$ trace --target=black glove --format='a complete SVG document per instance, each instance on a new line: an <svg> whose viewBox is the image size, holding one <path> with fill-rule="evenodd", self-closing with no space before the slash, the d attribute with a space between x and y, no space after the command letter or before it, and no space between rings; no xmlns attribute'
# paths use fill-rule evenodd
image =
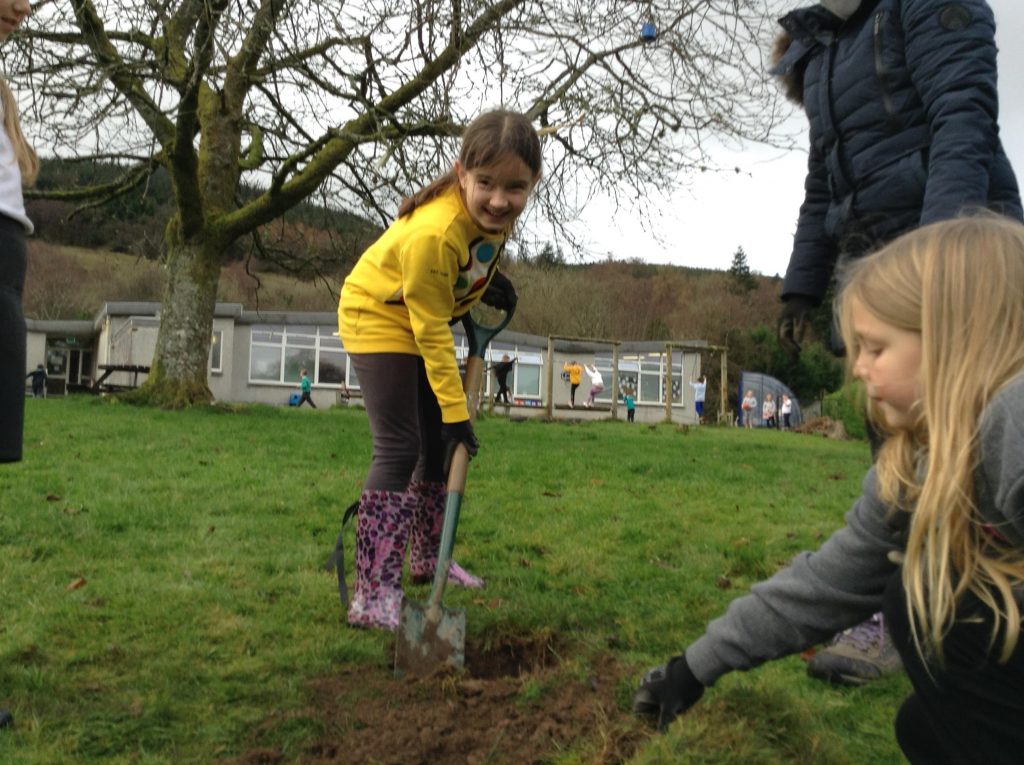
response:
<svg viewBox="0 0 1024 765"><path fill-rule="evenodd" d="M490 282L481 297L481 301L491 307L510 313L514 311L518 300L517 294L510 280L499 271L495 271Z"/></svg>
<svg viewBox="0 0 1024 765"><path fill-rule="evenodd" d="M663 731L680 714L686 711L702 697L705 689L692 673L683 655L671 658L668 663L651 669L645 674L634 697L633 708L634 713L657 718L658 730Z"/></svg>
<svg viewBox="0 0 1024 765"><path fill-rule="evenodd" d="M779 342L784 351L794 358L799 357L803 340L809 321L811 312L815 309L816 305L815 301L808 297L800 295L792 295L785 302L784 307L778 321L777 334Z"/></svg>
<svg viewBox="0 0 1024 765"><path fill-rule="evenodd" d="M450 468L455 449L460 442L466 447L470 459L477 454L479 443L474 433L472 425L469 420L459 422L442 424L441 435L444 445L444 458L443 471L446 476Z"/></svg>

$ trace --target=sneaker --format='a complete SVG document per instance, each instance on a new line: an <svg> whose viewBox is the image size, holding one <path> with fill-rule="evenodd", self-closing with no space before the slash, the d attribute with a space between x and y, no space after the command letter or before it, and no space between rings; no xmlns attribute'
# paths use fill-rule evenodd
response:
<svg viewBox="0 0 1024 765"><path fill-rule="evenodd" d="M828 647L816 653L808 662L807 671L811 677L828 681L834 684L860 686L901 670L903 665L899 655L885 629L882 615L878 613L864 622L838 634Z"/></svg>

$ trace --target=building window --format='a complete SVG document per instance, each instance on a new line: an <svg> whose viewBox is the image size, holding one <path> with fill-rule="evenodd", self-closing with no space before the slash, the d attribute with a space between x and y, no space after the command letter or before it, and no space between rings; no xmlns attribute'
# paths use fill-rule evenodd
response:
<svg viewBox="0 0 1024 765"><path fill-rule="evenodd" d="M640 382L638 402L653 403L664 403L661 390L662 376L662 365L660 356L641 358L640 365Z"/></svg>
<svg viewBox="0 0 1024 765"><path fill-rule="evenodd" d="M317 384L341 385L345 383L346 377L347 354L341 351L321 349L318 356L317 373L316 380Z"/></svg>
<svg viewBox="0 0 1024 765"><path fill-rule="evenodd" d="M634 358L623 358L619 360L618 380L620 396L626 392L630 392L638 403L640 402L638 383L640 368L639 362Z"/></svg>
<svg viewBox="0 0 1024 765"><path fill-rule="evenodd" d="M603 388L601 392L595 396L595 401L610 403L614 393L611 388L612 372L612 362L610 358L597 357L594 361L593 365L601 375ZM586 370L584 370L581 385L581 390L585 390L588 398L592 384L589 376Z"/></svg>
<svg viewBox="0 0 1024 765"><path fill-rule="evenodd" d="M47 357L46 370L48 375L58 377L65 377L67 369L68 359L67 351L62 349L54 349L52 348L47 350Z"/></svg>
<svg viewBox="0 0 1024 765"><path fill-rule="evenodd" d="M250 382L282 382L282 347L276 347L264 345L259 345L252 343L250 358Z"/></svg>
<svg viewBox="0 0 1024 765"><path fill-rule="evenodd" d="M209 363L209 371L216 373L222 372L222 355L223 333L221 330L216 330L212 333Z"/></svg>
<svg viewBox="0 0 1024 765"><path fill-rule="evenodd" d="M491 344L486 352L485 369L501 361L503 355L507 354L511 359L518 359L512 370L509 380L509 386L513 398L531 401L541 399L542 374L544 354L539 348L526 348L507 343L503 343L499 340ZM455 335L455 356L461 371L464 368L468 352L468 342L463 336ZM493 397L497 392L495 374L491 371L484 375L481 387L481 398Z"/></svg>
<svg viewBox="0 0 1024 765"><path fill-rule="evenodd" d="M535 399L541 399L541 386L543 362L543 355L538 352L524 350L517 354L519 360L513 368L515 375L512 389L516 398Z"/></svg>
<svg viewBox="0 0 1024 765"><path fill-rule="evenodd" d="M249 378L251 383L259 383L293 385L299 382L302 369L306 369L314 384L329 387L340 387L346 383L348 360L334 327L322 326L290 326L254 325L251 333ZM354 383L354 372L350 377Z"/></svg>
<svg viewBox="0 0 1024 765"><path fill-rule="evenodd" d="M650 354L642 356L628 357L619 360L619 380L620 390L631 389L636 392L636 403L665 404L664 388L665 378L665 356L661 354ZM672 359L671 391L671 399L674 404L682 404L682 359Z"/></svg>

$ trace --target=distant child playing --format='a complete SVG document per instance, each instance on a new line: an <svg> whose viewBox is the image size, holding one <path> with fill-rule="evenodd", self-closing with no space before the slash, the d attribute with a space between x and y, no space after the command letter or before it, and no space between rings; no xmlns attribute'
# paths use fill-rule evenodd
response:
<svg viewBox="0 0 1024 765"><path fill-rule="evenodd" d="M33 397L37 398L41 397L45 397L46 393L47 373L44 364L38 364L37 367L26 375L26 379L31 378L31 385Z"/></svg>
<svg viewBox="0 0 1024 765"><path fill-rule="evenodd" d="M494 398L495 404L502 400L506 406L510 405L508 377L512 370L514 365L518 359L511 359L508 354L503 354L501 361L494 364L493 368L498 386L498 390Z"/></svg>
<svg viewBox="0 0 1024 765"><path fill-rule="evenodd" d="M575 403L575 396L582 379L583 367L576 361L574 360L563 364L563 372L568 375L570 384L570 396L569 407L574 409Z"/></svg>
<svg viewBox="0 0 1024 765"><path fill-rule="evenodd" d="M780 409L780 413L782 417L782 429L789 430L791 427L792 401L790 397L786 394L783 394L782 401Z"/></svg>
<svg viewBox="0 0 1024 765"><path fill-rule="evenodd" d="M753 390L748 390L742 400L741 405L743 425L745 429L752 429L756 418L757 400L754 394Z"/></svg>
<svg viewBox="0 0 1024 765"><path fill-rule="evenodd" d="M699 380L691 380L690 384L694 391L694 407L698 424L703 423L703 413L706 394L706 376L702 376Z"/></svg>
<svg viewBox="0 0 1024 765"><path fill-rule="evenodd" d="M632 390L626 390L621 394L627 410L627 421L631 423L635 421L635 415L636 411L635 406L635 398Z"/></svg>
<svg viewBox="0 0 1024 765"><path fill-rule="evenodd" d="M591 381L591 385L587 399L584 404L586 408L592 408L598 395L604 390L604 384L603 377L595 365L584 365L584 369Z"/></svg>
<svg viewBox="0 0 1024 765"><path fill-rule="evenodd" d="M762 406L762 420L765 426L769 428L777 428L776 408L776 404L772 393L766 393L764 399Z"/></svg>
<svg viewBox="0 0 1024 765"><path fill-rule="evenodd" d="M301 407L303 403L308 402L312 408L316 409L317 408L311 397L311 383L308 376L308 372L306 369L302 369L300 375L300 383L301 395L300 400L297 406Z"/></svg>
<svg viewBox="0 0 1024 765"><path fill-rule="evenodd" d="M538 135L525 115L502 110L482 114L464 130L460 155L451 170L402 203L397 220L362 256L343 285L339 306L339 332L358 376L373 439L372 461L359 502L356 538L356 585L347 615L350 625L397 630L402 598L401 576L407 541L410 548L410 570L414 580L431 580L436 568L445 501L447 458L461 442L472 456L478 448L458 370L450 321L465 315L478 300L505 311L513 309L517 297L510 281L497 270L507 239L541 176L541 150ZM465 586L482 587L483 581L451 562L448 581Z"/></svg>
<svg viewBox="0 0 1024 765"><path fill-rule="evenodd" d="M910 763L1020 763L1024 742L1024 640L1020 637L1024 588L1024 304L1024 226L1008 219L987 216L934 223L898 238L876 254L857 260L847 273L837 306L850 372L867 387L869 419L887 436L863 482L864 493L846 516L847 523L816 552L798 555L791 565L734 602L684 653L644 676L633 708L657 716L662 727L688 708L722 675L805 649L881 609L914 690L895 716L896 740Z"/></svg>

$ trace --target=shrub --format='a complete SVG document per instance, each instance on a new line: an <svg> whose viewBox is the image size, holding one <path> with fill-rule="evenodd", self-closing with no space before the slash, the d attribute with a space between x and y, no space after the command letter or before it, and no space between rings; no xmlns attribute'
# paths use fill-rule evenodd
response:
<svg viewBox="0 0 1024 765"><path fill-rule="evenodd" d="M847 384L839 390L825 396L822 409L823 415L842 421L848 435L852 438L863 440L867 438L864 416L865 410L864 391L862 385L856 381Z"/></svg>

